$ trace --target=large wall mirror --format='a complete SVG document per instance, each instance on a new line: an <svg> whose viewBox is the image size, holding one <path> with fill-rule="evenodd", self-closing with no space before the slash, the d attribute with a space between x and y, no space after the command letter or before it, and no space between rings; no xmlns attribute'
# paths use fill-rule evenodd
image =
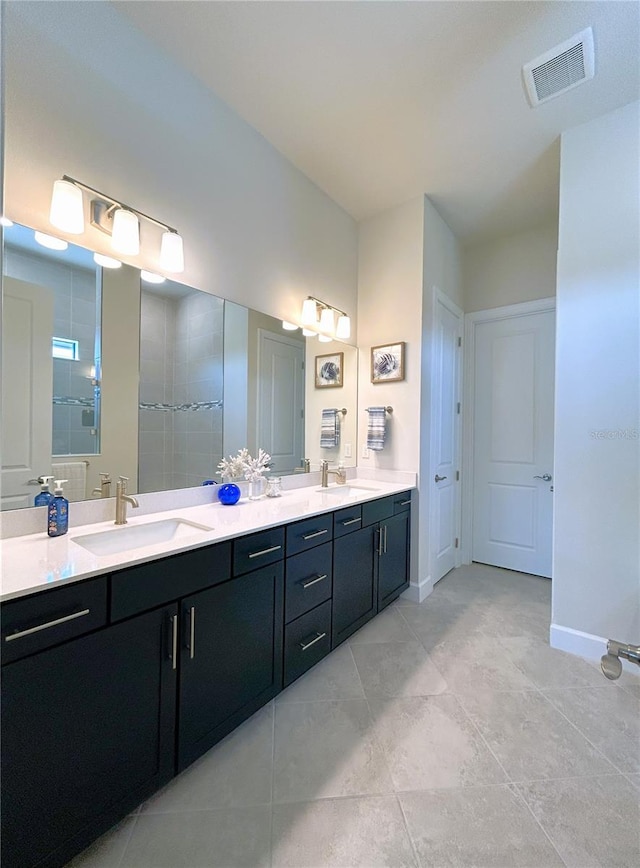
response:
<svg viewBox="0 0 640 868"><path fill-rule="evenodd" d="M2 510L31 506L40 486L34 480L45 474L68 479L67 496L76 501L99 495L101 472L129 476L131 492L148 492L198 486L206 479L218 479L217 462L245 445L253 455L260 446L272 455L272 472L281 475L302 472L306 458L316 470L322 458L349 466L355 464L357 385L357 348L337 342L325 343L282 328L281 320L173 281L153 282L153 276L126 266L111 268L95 262L92 252L70 244L61 250L43 246L31 229L16 225L5 228L3 255L2 394ZM327 439L327 422L336 416L336 440Z"/></svg>

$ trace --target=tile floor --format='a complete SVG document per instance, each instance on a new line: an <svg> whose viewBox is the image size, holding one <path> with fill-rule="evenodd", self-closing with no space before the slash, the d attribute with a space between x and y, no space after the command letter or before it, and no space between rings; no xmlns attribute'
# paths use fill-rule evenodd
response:
<svg viewBox="0 0 640 868"><path fill-rule="evenodd" d="M75 868L253 868L259 866L336 868L490 866L497 868L565 866L572 868L637 868L640 864L640 679L624 672L619 682L607 683L596 666L548 647L550 581L479 565L457 569L439 583L428 600L418 606L400 599L119 825L69 864Z"/></svg>

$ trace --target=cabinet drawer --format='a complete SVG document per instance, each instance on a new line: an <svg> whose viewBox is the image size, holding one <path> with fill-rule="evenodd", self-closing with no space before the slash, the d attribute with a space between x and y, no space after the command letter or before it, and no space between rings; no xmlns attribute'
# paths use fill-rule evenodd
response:
<svg viewBox="0 0 640 868"><path fill-rule="evenodd" d="M326 543L309 551L288 558L286 562L285 597L285 619L287 623L302 615L330 598L332 586L332 543Z"/></svg>
<svg viewBox="0 0 640 868"><path fill-rule="evenodd" d="M228 541L213 546L209 546L154 561L114 573L111 577L111 620L116 621L159 606L194 592L217 584L230 578L230 558L231 546Z"/></svg>
<svg viewBox="0 0 640 868"><path fill-rule="evenodd" d="M234 540L233 575L239 575L254 570L283 559L284 555L284 529L280 527L242 537Z"/></svg>
<svg viewBox="0 0 640 868"><path fill-rule="evenodd" d="M340 537L348 533L358 530L362 527L362 508L359 504L338 511L334 513L334 538Z"/></svg>
<svg viewBox="0 0 640 868"><path fill-rule="evenodd" d="M362 504L362 517L363 519L362 526L367 526L384 520L390 517L394 514L394 501L396 496L390 496L382 498Z"/></svg>
<svg viewBox="0 0 640 868"><path fill-rule="evenodd" d="M79 582L3 604L1 610L2 662L8 663L101 627L107 623L107 580L105 576L97 579Z"/></svg>
<svg viewBox="0 0 640 868"><path fill-rule="evenodd" d="M329 652L331 645L331 601L327 601L289 624L285 628L284 669L284 685L287 686L325 656Z"/></svg>
<svg viewBox="0 0 640 868"><path fill-rule="evenodd" d="M333 522L332 513L313 517L287 526L286 536L287 556L293 555L331 540L333 536Z"/></svg>
<svg viewBox="0 0 640 868"><path fill-rule="evenodd" d="M412 499L412 491L406 491L393 496L394 508L394 514L398 514L410 510Z"/></svg>

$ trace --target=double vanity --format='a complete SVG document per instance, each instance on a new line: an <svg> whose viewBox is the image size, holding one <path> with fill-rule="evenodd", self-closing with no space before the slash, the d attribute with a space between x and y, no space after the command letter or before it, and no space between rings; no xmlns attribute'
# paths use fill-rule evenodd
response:
<svg viewBox="0 0 640 868"><path fill-rule="evenodd" d="M131 518L123 528L107 522L72 528L67 536L49 540L45 532L3 541L2 663L3 863L7 868L59 867L172 778L382 610L408 587L411 492L407 485L365 479L322 488L318 485L284 492L283 497L225 507L212 502Z"/></svg>

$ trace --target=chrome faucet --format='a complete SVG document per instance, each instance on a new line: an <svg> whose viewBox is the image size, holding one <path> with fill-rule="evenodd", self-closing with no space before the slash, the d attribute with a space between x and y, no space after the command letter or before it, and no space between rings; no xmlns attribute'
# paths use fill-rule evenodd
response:
<svg viewBox="0 0 640 868"><path fill-rule="evenodd" d="M310 459L308 458L304 458L303 461L303 472L306 473L310 473L311 471L310 463Z"/></svg>
<svg viewBox="0 0 640 868"><path fill-rule="evenodd" d="M99 494L101 498L106 498L110 497L110 489L112 480L109 473L100 472L100 486L93 489L91 494Z"/></svg>
<svg viewBox="0 0 640 868"><path fill-rule="evenodd" d="M127 523L127 519L126 515L128 502L134 508L139 507L138 499L126 493L126 485L129 479L120 475L119 480L116 484L116 510L115 525L122 525Z"/></svg>
<svg viewBox="0 0 640 868"><path fill-rule="evenodd" d="M335 475L337 484L346 484L346 469L340 465L336 470L329 470L329 462L326 460L322 460L320 464L321 470L321 487L325 488L328 487L328 478L330 474Z"/></svg>

